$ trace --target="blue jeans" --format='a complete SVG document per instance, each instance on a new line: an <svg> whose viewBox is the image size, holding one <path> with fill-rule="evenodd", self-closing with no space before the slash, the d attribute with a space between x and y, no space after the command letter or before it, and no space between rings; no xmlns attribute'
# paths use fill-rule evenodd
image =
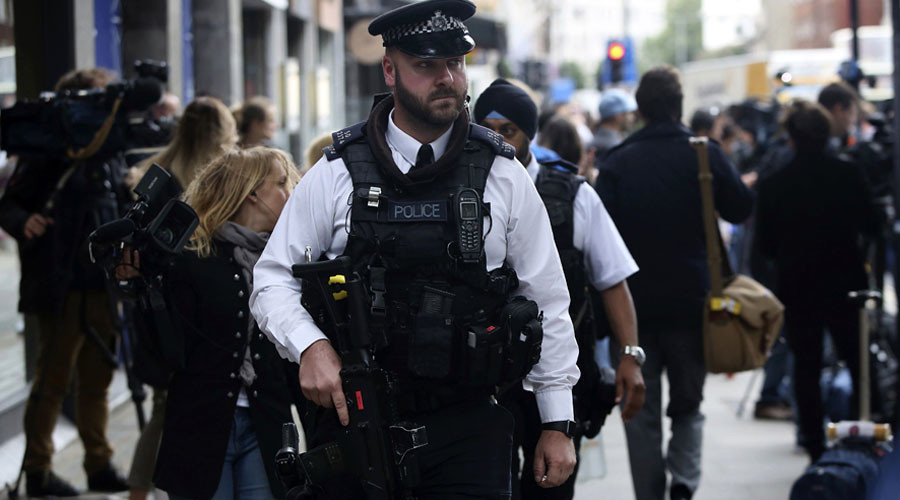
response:
<svg viewBox="0 0 900 500"><path fill-rule="evenodd" d="M782 332L773 346L770 356L763 367L765 376L759 400L762 404L771 404L792 403L793 396L791 375L793 368L793 355Z"/></svg>
<svg viewBox="0 0 900 500"><path fill-rule="evenodd" d="M272 494L248 407L238 407L235 411L232 430L229 438L221 477L216 491L212 500L262 500L275 499ZM188 500L183 497L169 495L171 500Z"/></svg>

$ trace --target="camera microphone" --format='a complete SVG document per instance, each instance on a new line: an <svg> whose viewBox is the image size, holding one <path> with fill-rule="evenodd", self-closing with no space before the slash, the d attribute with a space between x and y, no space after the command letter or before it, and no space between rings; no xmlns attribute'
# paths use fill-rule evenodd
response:
<svg viewBox="0 0 900 500"><path fill-rule="evenodd" d="M113 243L121 240L134 232L136 228L134 222L127 218L123 218L105 224L96 229L90 236L91 243L104 244Z"/></svg>

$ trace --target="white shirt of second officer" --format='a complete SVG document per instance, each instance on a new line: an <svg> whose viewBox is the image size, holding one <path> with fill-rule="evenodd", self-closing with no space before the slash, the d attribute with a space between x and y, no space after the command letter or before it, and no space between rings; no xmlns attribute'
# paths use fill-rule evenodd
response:
<svg viewBox="0 0 900 500"><path fill-rule="evenodd" d="M590 282L598 291L604 291L626 279L637 272L639 268L627 248L622 238L598 194L587 182L582 182L576 193L573 206L573 247L584 254L585 271ZM526 169L532 180L536 182L541 166L535 155L531 153L529 163Z"/></svg>
<svg viewBox="0 0 900 500"><path fill-rule="evenodd" d="M491 220L485 222L486 234L484 245L488 270L499 268L506 260L515 270L521 283L515 293L536 301L544 316L541 358L523 382L524 387L535 392L542 422L573 420L572 388L580 376L576 363L578 350L568 309L569 295L546 210L527 171L518 161L497 155L494 161L484 190L484 201L491 204ZM310 246L314 260L323 254L330 259L341 255L345 249L349 229L352 183L348 170L340 158L330 161L324 156L302 179L289 200L254 271L254 289L250 299L251 309L261 329L275 344L282 356L299 363L301 353L312 343L326 338L300 302L301 286L291 273L292 264L304 262L306 247ZM392 112L386 136L395 163L405 175L414 164L420 143L395 125ZM436 160L445 153L453 127L431 143Z"/></svg>

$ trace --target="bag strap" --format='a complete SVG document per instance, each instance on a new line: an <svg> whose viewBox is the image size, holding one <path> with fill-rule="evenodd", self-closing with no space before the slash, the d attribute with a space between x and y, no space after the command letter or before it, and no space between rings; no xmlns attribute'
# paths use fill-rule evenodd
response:
<svg viewBox="0 0 900 500"><path fill-rule="evenodd" d="M716 223L712 187L712 175L709 164L708 141L707 137L690 137L690 143L697 153L699 169L699 178L707 253L707 259L710 277L710 293L713 298L721 296L723 288L722 265L722 242Z"/></svg>
<svg viewBox="0 0 900 500"><path fill-rule="evenodd" d="M117 97L114 102L110 113L104 121L102 125L97 131L89 144L83 148L77 151L70 147L67 150L67 155L70 159L79 160L84 160L90 158L100 150L105 143L110 132L116 120L118 110L122 102L123 97Z"/></svg>

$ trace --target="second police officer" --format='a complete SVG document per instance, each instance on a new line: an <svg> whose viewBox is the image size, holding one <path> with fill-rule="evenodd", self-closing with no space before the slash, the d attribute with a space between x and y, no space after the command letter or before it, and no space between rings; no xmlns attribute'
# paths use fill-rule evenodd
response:
<svg viewBox="0 0 900 500"><path fill-rule="evenodd" d="M367 121L337 132L327 154L309 171L291 197L255 269L252 313L283 355L300 362L299 378L305 396L320 407L317 417L336 411L342 426L350 422L340 375L341 361L324 332L300 303L301 285L292 275L291 266L306 260L349 255L372 295L372 328L384 332L389 344L380 351L381 363L396 374L403 390L397 405L428 432L428 444L417 452L421 479L412 493L418 498L509 498L513 422L509 413L494 402L487 379L483 387L464 384L453 353L465 347L464 329L480 319L495 320L510 296L518 294L534 301L544 316L540 359L523 382L534 393L543 428L535 450L534 478L544 488L565 483L574 467L572 388L578 380L578 351L568 310L568 293L547 213L525 169L515 160L514 151L498 134L468 122L465 55L476 46L463 22L475 13L475 5L465 0L430 0L397 8L372 21L369 33L382 36L386 51L382 64L385 82L394 92L377 101ZM470 235L458 221L473 215L462 209L462 198L479 200L475 211L483 229ZM362 489L344 480L326 495L335 498L361 498ZM315 418L317 428L307 430L312 446L333 418Z"/></svg>
<svg viewBox="0 0 900 500"><path fill-rule="evenodd" d="M582 374L576 389L576 414L579 418L576 448L583 433L590 437L600 428L590 430L591 408L600 405L594 388L600 376L593 354L594 338L590 301L584 285L598 289L613 333L627 355L623 356L616 375L616 402L625 401L622 418L628 420L643 406L644 384L640 369L644 356L638 344L636 317L632 300L625 279L639 270L595 190L576 174L578 167L559 158L540 162L528 147L537 130L537 107L529 95L523 90L503 79L497 79L480 95L474 107L474 117L476 121L502 135L516 150L516 156L536 183L537 189L546 204L571 297L570 313L575 325L579 348L578 366ZM570 499L574 496L574 474L560 487L540 490L527 472L532 466L533 458L529 444L537 439L540 422L534 396L529 393L519 394L512 392L503 400L516 417L516 448L521 444L524 458L520 487L513 486L514 498L547 498ZM518 473L517 460L513 460L513 475Z"/></svg>

